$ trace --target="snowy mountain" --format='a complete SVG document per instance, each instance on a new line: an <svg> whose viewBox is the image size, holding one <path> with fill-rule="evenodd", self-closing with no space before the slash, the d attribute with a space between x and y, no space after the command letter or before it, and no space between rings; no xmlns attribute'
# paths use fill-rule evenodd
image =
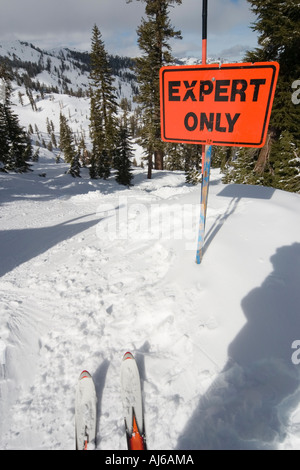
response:
<svg viewBox="0 0 300 470"><path fill-rule="evenodd" d="M10 70L13 77L12 87L13 87L12 101L14 105L14 110L19 117L20 123L30 134L34 146L34 150L51 145L53 134L58 145L59 142L59 118L61 112L67 117L68 123L72 129L77 143L83 136L88 149L90 144L89 139L89 131L90 101L88 97L89 79L89 56L87 52L73 51L67 48L54 49L47 51L42 50L32 44L19 41L0 42L0 64L2 60ZM118 102L126 98L134 110L135 105L133 99L138 89L135 76L131 69L133 64L132 59L115 56L110 56L110 62L112 69ZM54 145L53 152L56 157L60 154L59 148ZM55 130L49 134L49 123Z"/></svg>
<svg viewBox="0 0 300 470"><path fill-rule="evenodd" d="M17 83L31 89L38 91L63 93L78 96L86 96L88 91L89 84L88 80L90 68L90 62L89 53L68 49L70 48L59 48L48 50L43 50L30 43L19 41L14 41L8 42L2 41L0 44L0 62L3 61L10 67ZM110 62L115 80L115 86L117 90L118 99L125 97L132 98L137 90L137 86L134 74L131 69L133 62L131 58L123 58L116 56L110 56Z"/></svg>

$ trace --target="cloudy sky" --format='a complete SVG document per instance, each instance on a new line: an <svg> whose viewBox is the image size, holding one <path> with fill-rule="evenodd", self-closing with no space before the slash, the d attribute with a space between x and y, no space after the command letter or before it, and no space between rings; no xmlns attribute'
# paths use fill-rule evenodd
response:
<svg viewBox="0 0 300 470"><path fill-rule="evenodd" d="M0 41L16 39L31 42L40 48L50 48L62 46L73 47L83 50L90 50L91 34L94 23L99 27L108 53L113 54L125 55L133 57L139 54L136 31L144 14L145 4L140 1L134 0L128 5L125 0L0 0ZM254 48L257 44L256 34L251 30L250 25L255 19L249 9L249 3L245 0L208 0L208 56L220 56L226 58L239 58L240 52L250 48ZM174 27L182 32L183 39L174 41L172 45L173 55L180 57L192 56L201 58L202 22L202 0L183 0L181 5L171 9L170 17Z"/></svg>

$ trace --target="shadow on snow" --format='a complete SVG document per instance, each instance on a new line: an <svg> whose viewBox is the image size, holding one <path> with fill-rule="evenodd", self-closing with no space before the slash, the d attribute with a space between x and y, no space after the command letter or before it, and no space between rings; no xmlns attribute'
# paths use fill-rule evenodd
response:
<svg viewBox="0 0 300 470"><path fill-rule="evenodd" d="M229 346L227 364L207 391L200 399L198 406L189 420L178 441L177 449L209 449L213 450L224 449L276 449L285 436L285 427L292 411L299 402L300 396L299 368L292 361L292 343L300 337L300 317L299 313L300 297L299 281L300 277L300 243L295 243L290 246L281 247L271 258L273 271L260 286L252 290L241 302L241 306L248 321Z"/></svg>
<svg viewBox="0 0 300 470"><path fill-rule="evenodd" d="M0 255L1 259L0 270L0 277L33 258L40 255L57 244L71 238L97 224L102 219L97 219L76 223L73 222L84 217L80 217L63 223L52 226L39 228L17 229L0 231ZM87 214L85 217L91 216Z"/></svg>

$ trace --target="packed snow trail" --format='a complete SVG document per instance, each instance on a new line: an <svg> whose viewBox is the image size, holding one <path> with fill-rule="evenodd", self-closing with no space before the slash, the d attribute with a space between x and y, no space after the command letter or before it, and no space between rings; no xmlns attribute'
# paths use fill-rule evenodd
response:
<svg viewBox="0 0 300 470"><path fill-rule="evenodd" d="M0 239L1 254L0 387L1 404L0 445L1 449L74 449L74 406L76 382L81 371L86 368L93 376L98 397L98 449L126 449L120 392L120 363L124 353L130 349L136 357L143 384L148 449L203 448L298 448L300 443L299 366L292 363L291 339L299 339L299 291L296 280L300 278L300 196L268 188L221 184L218 172L212 171L207 217L205 254L201 266L196 265L195 256L200 194L200 187L186 185L183 173L154 172L153 180L148 181L143 170L136 168L133 189L121 188L112 178L107 181L91 181L86 174L78 181L63 173L64 164L55 165L45 152L34 172L26 175L0 175L1 224ZM263 331L258 311L269 305ZM46 179L37 176L45 169ZM274 302L276 291L282 300ZM197 421L203 418L203 429ZM282 334L283 325L290 325Z"/></svg>

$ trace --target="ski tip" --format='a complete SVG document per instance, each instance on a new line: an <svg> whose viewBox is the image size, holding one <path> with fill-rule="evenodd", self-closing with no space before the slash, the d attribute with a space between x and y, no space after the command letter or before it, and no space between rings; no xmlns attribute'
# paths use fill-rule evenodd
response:
<svg viewBox="0 0 300 470"><path fill-rule="evenodd" d="M83 371L82 371L79 377L79 380L86 378L91 378L91 377L90 373L86 370L85 370Z"/></svg>
<svg viewBox="0 0 300 470"><path fill-rule="evenodd" d="M123 361L127 360L128 359L134 359L134 357L131 352L126 352L123 357Z"/></svg>

